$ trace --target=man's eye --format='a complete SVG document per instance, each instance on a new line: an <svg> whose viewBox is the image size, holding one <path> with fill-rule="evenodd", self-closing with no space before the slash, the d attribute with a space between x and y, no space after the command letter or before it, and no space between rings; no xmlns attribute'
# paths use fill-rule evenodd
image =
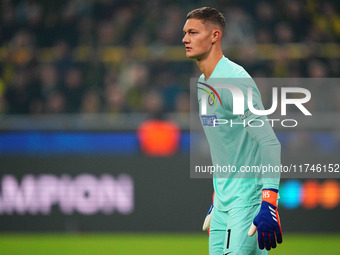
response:
<svg viewBox="0 0 340 255"><path fill-rule="evenodd" d="M197 32L190 32L190 34L197 34Z"/></svg>

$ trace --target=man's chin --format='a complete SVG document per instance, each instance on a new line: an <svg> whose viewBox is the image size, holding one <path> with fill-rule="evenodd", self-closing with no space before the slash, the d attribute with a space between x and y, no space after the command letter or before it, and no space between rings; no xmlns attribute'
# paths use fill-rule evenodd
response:
<svg viewBox="0 0 340 255"><path fill-rule="evenodd" d="M187 57L191 59L195 59L195 61L197 57L198 56L190 52L186 52L186 57Z"/></svg>
<svg viewBox="0 0 340 255"><path fill-rule="evenodd" d="M195 54L191 52L186 52L186 57L194 60L199 61L203 59L203 56L200 54Z"/></svg>

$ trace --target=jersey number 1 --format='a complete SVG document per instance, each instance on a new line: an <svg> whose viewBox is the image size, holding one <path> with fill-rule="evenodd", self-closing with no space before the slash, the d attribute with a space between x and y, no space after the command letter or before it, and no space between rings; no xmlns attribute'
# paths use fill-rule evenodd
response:
<svg viewBox="0 0 340 255"><path fill-rule="evenodd" d="M231 230L232 229L228 229L228 233L227 244L226 248L229 249L230 240Z"/></svg>

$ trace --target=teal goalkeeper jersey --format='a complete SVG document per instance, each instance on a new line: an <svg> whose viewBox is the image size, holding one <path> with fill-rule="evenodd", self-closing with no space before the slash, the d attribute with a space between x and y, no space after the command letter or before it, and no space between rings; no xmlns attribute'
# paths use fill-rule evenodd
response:
<svg viewBox="0 0 340 255"><path fill-rule="evenodd" d="M203 73L197 82L200 118L207 139L209 144L212 162L213 166L228 166L238 170L246 166L259 166L261 163L261 156L258 144L248 133L246 128L242 123L248 123L249 120L262 119L266 117L255 115L248 109L247 102L247 94L248 88L252 88L253 96L252 101L255 108L260 110L264 109L262 104L261 97L258 89L248 73L240 66L223 56L215 68L210 78L206 81ZM215 195L214 206L218 209L224 211L237 207L244 207L254 205L261 202L261 192L266 180L253 173L246 173L245 178L220 177L215 172L213 180ZM229 89L215 87L222 83L229 83L238 88L243 92L244 98L244 114L233 114L234 104L232 93ZM274 180L265 188L274 188L278 189L278 183ZM202 102L202 93L206 94L206 103Z"/></svg>

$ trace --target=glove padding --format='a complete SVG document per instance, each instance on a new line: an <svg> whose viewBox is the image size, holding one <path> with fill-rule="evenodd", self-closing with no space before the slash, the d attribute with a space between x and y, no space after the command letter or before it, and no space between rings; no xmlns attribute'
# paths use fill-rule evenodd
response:
<svg viewBox="0 0 340 255"><path fill-rule="evenodd" d="M210 228L211 216L214 205L214 199L215 193L214 191L212 198L212 203L210 208L207 214L206 215L202 228L203 231L208 231L208 235L209 233Z"/></svg>
<svg viewBox="0 0 340 255"><path fill-rule="evenodd" d="M213 204L212 204L205 218L202 228L203 231L208 231L210 227L211 217L211 213L214 206Z"/></svg>
<svg viewBox="0 0 340 255"><path fill-rule="evenodd" d="M267 201L275 201L275 205L266 201L263 199L260 210L258 214L253 221L253 223L250 228L248 234L249 236L253 236L257 229L258 235L258 244L260 249L264 249L269 250L272 248L276 248L277 244L275 243L282 243L282 232L278 213L276 203L276 199L271 199ZM277 193L275 190L276 194L277 199ZM273 192L275 191L270 191Z"/></svg>

